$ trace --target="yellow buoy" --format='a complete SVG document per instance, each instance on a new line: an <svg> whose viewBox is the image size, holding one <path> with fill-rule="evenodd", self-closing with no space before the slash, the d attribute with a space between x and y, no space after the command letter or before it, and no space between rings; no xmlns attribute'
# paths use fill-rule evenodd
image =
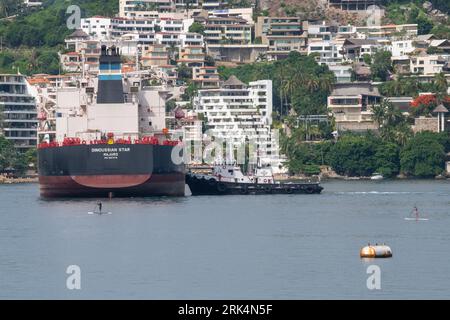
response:
<svg viewBox="0 0 450 320"><path fill-rule="evenodd" d="M363 258L387 258L392 257L392 251L390 247L386 245L370 245L363 247L360 251L360 257Z"/></svg>

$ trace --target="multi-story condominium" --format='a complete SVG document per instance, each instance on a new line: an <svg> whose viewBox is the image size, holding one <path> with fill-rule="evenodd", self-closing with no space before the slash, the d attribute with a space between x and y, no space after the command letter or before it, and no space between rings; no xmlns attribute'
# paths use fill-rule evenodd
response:
<svg viewBox="0 0 450 320"><path fill-rule="evenodd" d="M152 68L156 74L157 78L163 81L163 83L170 85L175 85L177 81L178 77L177 66L171 65L161 65L159 66L153 66Z"/></svg>
<svg viewBox="0 0 450 320"><path fill-rule="evenodd" d="M218 10L212 10L208 12L209 17L210 16L223 17L231 17L242 18L246 20L249 24L253 24L254 23L253 16L253 8L251 7L249 8L230 8Z"/></svg>
<svg viewBox="0 0 450 320"><path fill-rule="evenodd" d="M365 11L371 6L376 5L380 5L382 1L378 0L328 0L328 6L342 10L351 11Z"/></svg>
<svg viewBox="0 0 450 320"><path fill-rule="evenodd" d="M315 42L310 42L308 45L308 55L312 54L316 54L316 59L319 64L326 65L334 65L343 62L342 48L342 44L336 41L317 41Z"/></svg>
<svg viewBox="0 0 450 320"><path fill-rule="evenodd" d="M156 33L161 32L176 33L180 33L184 31L183 19L157 18L136 19L122 18L111 18L111 36L117 37L129 33Z"/></svg>
<svg viewBox="0 0 450 320"><path fill-rule="evenodd" d="M146 68L150 68L154 66L159 66L168 65L169 61L169 53L167 49L167 46L160 44L152 44L154 45L149 45L147 50L144 50L142 53L141 62L143 67Z"/></svg>
<svg viewBox="0 0 450 320"><path fill-rule="evenodd" d="M413 52L416 48L416 41L414 40L399 40L397 41L392 41L390 46L391 52L393 57L398 57L405 56Z"/></svg>
<svg viewBox="0 0 450 320"><path fill-rule="evenodd" d="M66 52L68 53L61 54L60 57L60 64L61 64L64 71L69 72L81 72L82 62L82 57L80 53L76 52Z"/></svg>
<svg viewBox="0 0 450 320"><path fill-rule="evenodd" d="M189 67L202 67L204 64L205 58L205 54L202 46L186 46L184 47L180 47L179 52L179 58L176 63L182 64L181 63L186 65Z"/></svg>
<svg viewBox="0 0 450 320"><path fill-rule="evenodd" d="M81 50L84 46L86 41L90 39L90 36L82 30L78 29L71 34L67 37L65 39L66 49L69 51L76 52L80 52Z"/></svg>
<svg viewBox="0 0 450 320"><path fill-rule="evenodd" d="M345 60L348 60L358 62L362 62L364 55L372 55L378 51L382 46L378 42L374 40L364 39L346 39L342 46L342 54Z"/></svg>
<svg viewBox="0 0 450 320"><path fill-rule="evenodd" d="M209 88L218 88L220 84L220 80L219 75L217 69L217 67L209 66L205 66L203 67L194 67L193 70L193 75L192 80L193 82L198 84L200 88L204 89Z"/></svg>
<svg viewBox="0 0 450 320"><path fill-rule="evenodd" d="M425 51L421 51L418 55L410 57L410 72L415 74L426 75L432 75L440 73L444 71L444 67L449 63L449 58L442 55L428 55Z"/></svg>
<svg viewBox="0 0 450 320"><path fill-rule="evenodd" d="M202 9L207 11L224 9L227 5L227 0L201 0L203 1L195 0L119 0L119 17L126 17L149 16L163 12L168 12L172 13L176 11L181 11L187 9L191 10L194 9Z"/></svg>
<svg viewBox="0 0 450 320"><path fill-rule="evenodd" d="M377 126L372 119L372 106L379 104L382 98L377 88L372 86L370 83L358 82L352 83L337 83L333 91L328 98L328 109L335 119L337 129L341 131L349 130L352 131L360 131L373 130L377 128Z"/></svg>
<svg viewBox="0 0 450 320"><path fill-rule="evenodd" d="M0 133L8 140L12 142L19 151L25 151L30 148L36 147L37 141L37 128L38 124L37 115L36 103L31 91L31 87L27 82L25 77L19 74L14 75L8 74L1 74L0 77Z"/></svg>
<svg viewBox="0 0 450 320"><path fill-rule="evenodd" d="M223 9L227 4L227 0L202 0L201 3L201 5L202 9L207 10L214 10Z"/></svg>
<svg viewBox="0 0 450 320"><path fill-rule="evenodd" d="M350 25L341 25L337 27L336 37L341 38L350 38L355 37L356 33L357 27Z"/></svg>
<svg viewBox="0 0 450 320"><path fill-rule="evenodd" d="M187 46L199 46L203 47L204 45L204 40L202 35L197 33L191 33L187 32L189 33L183 33L179 35L180 44L182 47Z"/></svg>
<svg viewBox="0 0 450 320"><path fill-rule="evenodd" d="M335 35L338 31L338 25L334 23L329 23L325 21L320 21L322 22L315 23L309 22L307 23L308 39L310 42L319 41L329 41L333 39Z"/></svg>
<svg viewBox="0 0 450 320"><path fill-rule="evenodd" d="M91 73L97 73L99 69L99 61L101 44L99 40L93 40L85 33L81 30L77 30L65 40L67 53L61 54L60 57L60 62L64 71L71 72L79 72L83 71Z"/></svg>
<svg viewBox="0 0 450 320"><path fill-rule="evenodd" d="M232 17L210 17L205 20L205 33L204 40L209 44L250 44L252 40L252 31L253 25L249 24L246 20L242 18Z"/></svg>
<svg viewBox="0 0 450 320"><path fill-rule="evenodd" d="M228 80L223 83L220 88L199 90L197 96L194 100L194 107L197 112L204 114L207 128L210 129L216 138L222 139L235 147L241 146L246 137L257 144L259 155L263 158L270 157L276 150L275 143L272 139L272 135L270 127L272 120L272 80L262 80L250 82L248 86L243 83L234 76L231 76Z"/></svg>
<svg viewBox="0 0 450 320"><path fill-rule="evenodd" d="M176 33L160 32L155 35L155 39L157 40L157 43L165 45L171 47L178 47L180 44L180 33Z"/></svg>
<svg viewBox="0 0 450 320"><path fill-rule="evenodd" d="M329 70L333 72L334 73L336 78L336 82L341 83L351 82L352 78L352 71L353 69L351 65L331 64L332 65L328 65Z"/></svg>
<svg viewBox="0 0 450 320"><path fill-rule="evenodd" d="M139 14L143 12L152 12L156 11L161 12L166 12L171 11L175 9L175 0L119 0L119 17L130 17Z"/></svg>
<svg viewBox="0 0 450 320"><path fill-rule="evenodd" d="M216 61L236 63L251 63L268 58L267 51L268 53L268 45L260 44L249 44L245 45L241 44L207 44L207 52L209 56L213 57Z"/></svg>
<svg viewBox="0 0 450 320"><path fill-rule="evenodd" d="M110 39L112 35L112 19L100 16L95 16L90 18L81 19L81 29L87 34L97 39Z"/></svg>
<svg viewBox="0 0 450 320"><path fill-rule="evenodd" d="M399 25L391 24L389 25L382 25L364 26L360 26L356 27L356 32L368 38L416 38L418 34L418 24L405 24Z"/></svg>
<svg viewBox="0 0 450 320"><path fill-rule="evenodd" d="M269 45L269 50L267 53L270 59L277 60L286 57L291 51L306 52L307 35L303 32L302 21L297 17L259 17L255 29L255 37L260 38L262 43Z"/></svg>

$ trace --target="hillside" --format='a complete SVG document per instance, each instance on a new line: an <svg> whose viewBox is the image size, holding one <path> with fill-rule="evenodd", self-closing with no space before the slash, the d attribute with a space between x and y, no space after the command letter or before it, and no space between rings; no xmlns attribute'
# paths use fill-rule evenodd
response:
<svg viewBox="0 0 450 320"><path fill-rule="evenodd" d="M111 16L118 12L118 1L104 0L43 0L43 8L39 10L21 10L15 19L0 21L0 35L2 43L2 52L0 52L0 72L11 72L19 68L21 72L27 74L44 72L47 73L57 73L59 69L57 52L64 43L64 38L72 31L67 29L66 24L67 15L66 10L69 5L79 5L82 11L82 17L87 17L98 14Z"/></svg>
<svg viewBox="0 0 450 320"><path fill-rule="evenodd" d="M67 17L66 10L69 5L78 5L82 10L82 17L87 17L95 15L112 16L118 12L118 0L43 0L43 8L39 10L29 10L20 5L19 0L0 0L0 41L2 50L0 54L0 72L12 72L19 68L22 73L58 73L59 67L57 52L61 49L65 38L71 31L67 29L66 24ZM320 19L333 20L345 24L360 24L364 22L364 18L341 10L327 9L326 0L254 0L238 1L232 0L232 5L240 7L255 3L259 9L256 14L276 16L296 15L304 19L315 20ZM394 1L383 0L383 4L387 6L385 23L419 23L419 33L434 33L443 38L450 38L450 27L447 19L443 20L436 18L436 8L448 14L450 7L450 2L446 0L431 0L434 8L428 10L423 6L424 2L417 0L410 1L400 0ZM15 16L11 19L1 19L6 16Z"/></svg>

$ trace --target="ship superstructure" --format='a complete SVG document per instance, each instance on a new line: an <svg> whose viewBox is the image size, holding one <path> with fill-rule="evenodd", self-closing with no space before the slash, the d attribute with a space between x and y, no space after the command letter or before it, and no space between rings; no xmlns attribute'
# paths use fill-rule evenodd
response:
<svg viewBox="0 0 450 320"><path fill-rule="evenodd" d="M68 86L56 86L54 94L43 95L42 108L48 108L41 111L41 133L38 153L39 157L39 173L41 188L41 195L45 197L68 196L119 196L184 195L184 164L175 164L172 153L180 142L170 140L165 125L165 108L164 101L169 93L164 91L146 90L145 85L145 75L137 73L124 76L121 71L121 58L118 50L114 47L108 48L104 45L101 50L99 77L83 76L73 82ZM49 94L48 89L41 89Z"/></svg>

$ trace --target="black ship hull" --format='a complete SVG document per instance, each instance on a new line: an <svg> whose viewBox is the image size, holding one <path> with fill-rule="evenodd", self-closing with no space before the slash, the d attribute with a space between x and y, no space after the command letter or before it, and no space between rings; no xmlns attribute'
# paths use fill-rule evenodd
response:
<svg viewBox="0 0 450 320"><path fill-rule="evenodd" d="M186 174L186 183L188 184L193 196L202 195L244 195L251 194L255 195L270 194L320 194L323 189L318 183L311 182L299 183L280 183L268 184L244 183L222 182L212 178L198 178L196 175Z"/></svg>
<svg viewBox="0 0 450 320"><path fill-rule="evenodd" d="M116 144L106 145L80 145L44 148L38 149L38 165L41 196L46 198L65 197L107 197L164 196L184 196L185 188L185 173L183 164L176 165L172 159L173 146L169 146L145 144Z"/></svg>

